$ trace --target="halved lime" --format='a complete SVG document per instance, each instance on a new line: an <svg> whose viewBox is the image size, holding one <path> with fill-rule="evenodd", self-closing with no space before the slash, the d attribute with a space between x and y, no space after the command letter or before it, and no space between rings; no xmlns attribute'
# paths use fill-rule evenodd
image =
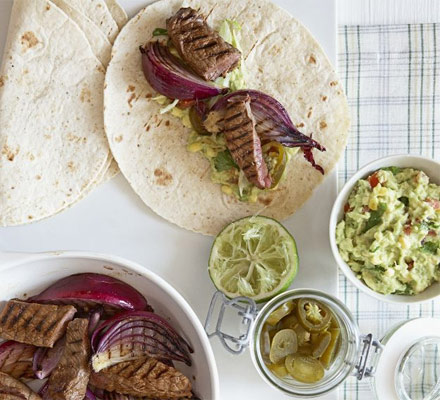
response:
<svg viewBox="0 0 440 400"><path fill-rule="evenodd" d="M252 216L235 221L224 228L217 236L212 247L209 262L209 272L211 279L218 290L222 291L227 297L232 298L240 296L246 296L252 298L257 302L264 302L284 291L289 287L296 275L298 266L298 257L295 240L283 225L271 218L260 216Z"/></svg>

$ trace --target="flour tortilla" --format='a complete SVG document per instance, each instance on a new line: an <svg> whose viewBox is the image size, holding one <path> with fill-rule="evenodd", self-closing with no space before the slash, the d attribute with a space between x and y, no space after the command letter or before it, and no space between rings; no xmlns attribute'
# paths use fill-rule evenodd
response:
<svg viewBox="0 0 440 400"><path fill-rule="evenodd" d="M70 6L76 9L93 21L93 22L107 37L111 43L113 43L119 31L118 26L112 16L104 0L68 0Z"/></svg>
<svg viewBox="0 0 440 400"><path fill-rule="evenodd" d="M125 11L122 7L117 1L118 0L104 0L113 18L117 24L120 30L127 23L128 19L127 15Z"/></svg>
<svg viewBox="0 0 440 400"><path fill-rule="evenodd" d="M88 13L88 15L84 15L75 8L71 7L67 0L50 0L57 6L63 10L74 22L76 22L87 38L94 54L106 69L111 57L112 45L105 35L92 21L89 17L93 18L93 8L86 8L82 10ZM110 155L107 166L87 191L87 193L83 193L81 197L77 201L81 200L96 187L110 180L119 173L119 168L111 155ZM122 19L124 14L126 24L127 16L124 9L122 9L116 1L107 0L113 8L108 10L115 12L116 16Z"/></svg>
<svg viewBox="0 0 440 400"><path fill-rule="evenodd" d="M119 4L116 0L105 0L106 5L112 17L118 26L118 30L124 26L128 19L126 12ZM96 187L111 180L113 178L120 172L117 164L114 160L112 156L109 156L108 166L101 176L92 186L89 190L90 192ZM95 49L99 42L97 41L93 44L91 44L95 54L105 67L106 68L110 60L111 56L112 45L106 37L106 44L104 48L100 49L101 48ZM89 7L83 2L77 2L82 11L87 14L83 16L92 24L94 28L99 30L99 34L105 36L92 21L95 17L94 7ZM81 24L80 27L88 38L89 42L93 42L93 37L87 36L87 31L90 27L88 23L84 28ZM102 61L99 52L104 52ZM64 2L67 0L54 0L58 2ZM105 13L107 19L109 13ZM72 14L67 13L71 18ZM89 193L87 193L82 196L84 197Z"/></svg>
<svg viewBox="0 0 440 400"><path fill-rule="evenodd" d="M109 150L104 131L102 113L104 69L93 53L87 39L77 25L63 12L51 2L44 0L15 0L11 16L6 49L0 74L0 225L5 226L33 222L52 215L69 206L82 196L106 168L109 158Z"/></svg>
<svg viewBox="0 0 440 400"><path fill-rule="evenodd" d="M64 11L79 27L85 35L91 47L93 52L100 62L106 67L110 61L112 45L105 34L85 15L80 12L76 9L70 6L69 2L66 0L51 0L54 4Z"/></svg>
<svg viewBox="0 0 440 400"><path fill-rule="evenodd" d="M306 161L301 152L289 162L286 178L275 191L265 193L255 204L243 203L222 193L220 186L211 182L209 163L200 154L187 152L186 148L189 132L178 119L169 114L159 115L159 105L150 98L156 94L144 79L138 47L151 39L153 30L158 27L165 27L165 21L181 7L182 2L178 0L163 0L146 7L124 27L114 45L111 62L107 70L105 96L105 125L112 153L123 173L142 200L158 214L181 227L206 234L216 235L225 224L247 215L260 214L282 220L294 213L311 195L315 187L322 182L323 176ZM236 20L242 25L242 45L248 76L248 87L260 90L273 96L285 106L295 124L327 148L327 152L313 151L317 161L329 174L345 148L349 127L348 109L345 95L332 66L320 46L303 25L282 9L267 0L231 0L219 3L215 0L189 0L184 3L208 16L208 23L217 30L225 18Z"/></svg>

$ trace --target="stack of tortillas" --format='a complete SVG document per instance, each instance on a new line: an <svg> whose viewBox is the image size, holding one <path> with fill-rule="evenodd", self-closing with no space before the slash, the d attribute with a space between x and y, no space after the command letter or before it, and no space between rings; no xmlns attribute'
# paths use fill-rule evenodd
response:
<svg viewBox="0 0 440 400"><path fill-rule="evenodd" d="M125 12L115 0L14 0L9 29L0 75L0 225L7 226L33 222L55 214L77 202L99 183L113 176L119 171L110 154L103 123L103 94L105 70L110 60L112 44L118 33L127 20Z"/></svg>

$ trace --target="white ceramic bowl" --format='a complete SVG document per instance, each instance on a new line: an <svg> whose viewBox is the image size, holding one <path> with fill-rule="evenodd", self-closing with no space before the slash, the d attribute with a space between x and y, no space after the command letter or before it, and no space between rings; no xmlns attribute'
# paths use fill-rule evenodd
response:
<svg viewBox="0 0 440 400"><path fill-rule="evenodd" d="M342 258L339 253L335 237L335 230L338 223L342 218L344 213L344 207L351 192L357 181L370 175L378 169L391 166L404 167L410 167L424 171L430 178L433 183L440 184L440 163L428 158L416 156L402 155L396 155L382 158L367 164L351 177L342 189L335 202L331 213L329 231L331 248L339 267L345 275L358 289L379 300L395 303L405 304L418 303L430 300L440 296L440 283L435 283L423 292L414 296L396 295L384 295L376 292L371 289L360 280L356 276L349 266Z"/></svg>
<svg viewBox="0 0 440 400"><path fill-rule="evenodd" d="M144 295L158 314L170 320L171 325L191 344L195 351L192 356L193 364L190 368L181 362L175 365L192 380L195 393L202 399L219 400L219 389L218 374L212 350L202 325L194 312L182 296L171 286L161 278L142 266L133 262L118 257L87 252L56 252L36 254L18 254L0 253L0 301L4 301L14 298L24 298L35 294L61 278L72 274L87 272L99 273L115 277L131 285Z"/></svg>

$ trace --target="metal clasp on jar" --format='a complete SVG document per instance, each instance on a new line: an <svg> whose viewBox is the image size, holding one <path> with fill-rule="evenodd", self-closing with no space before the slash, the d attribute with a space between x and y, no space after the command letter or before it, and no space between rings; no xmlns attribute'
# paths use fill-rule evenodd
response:
<svg viewBox="0 0 440 400"><path fill-rule="evenodd" d="M209 337L218 336L225 349L234 354L240 354L248 347L253 323L257 315L257 306L254 300L247 297L237 297L230 300L221 292L217 291L212 298L205 323L204 329ZM225 312L228 307L231 307L237 310L237 314L241 319L241 328L244 328L244 332L237 337L231 335L223 332L222 327ZM216 321L214 331L211 330L212 321ZM217 316L214 315L214 310L219 308Z"/></svg>
<svg viewBox="0 0 440 400"><path fill-rule="evenodd" d="M375 360L377 360L384 348L382 344L378 341L374 339L372 333L367 335L362 335L361 338L362 350L359 362L355 367L355 371L354 375L356 376L358 380L362 380L365 377L370 377L374 376L376 368L375 366L376 364ZM370 359L370 356L372 356L376 359L368 366L367 365ZM370 354L373 349L375 351L371 354Z"/></svg>

